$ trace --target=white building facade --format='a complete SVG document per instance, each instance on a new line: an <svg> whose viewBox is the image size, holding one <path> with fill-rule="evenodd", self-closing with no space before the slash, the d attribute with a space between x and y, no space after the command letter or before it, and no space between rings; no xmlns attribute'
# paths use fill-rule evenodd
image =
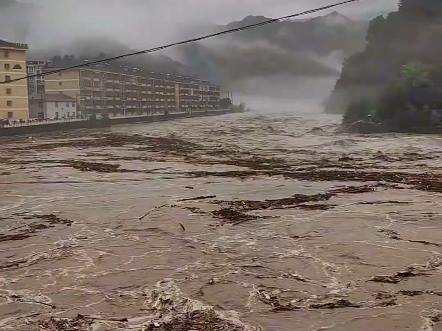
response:
<svg viewBox="0 0 442 331"><path fill-rule="evenodd" d="M77 103L75 99L69 96L62 94L34 94L29 97L29 106L30 118L45 119L62 119L75 118L79 116L77 109Z"/></svg>

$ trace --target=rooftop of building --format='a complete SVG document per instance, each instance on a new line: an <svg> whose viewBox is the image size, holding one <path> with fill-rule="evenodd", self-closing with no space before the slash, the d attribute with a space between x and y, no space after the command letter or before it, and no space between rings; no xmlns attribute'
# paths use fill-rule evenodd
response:
<svg viewBox="0 0 442 331"><path fill-rule="evenodd" d="M193 77L176 75L172 74L153 72L147 72L140 69L122 66L117 67L109 66L86 66L79 68L74 68L73 70L88 70L100 71L108 73L114 73L140 77L145 78L151 79L166 80L187 83L195 83L199 84L216 85L208 81ZM63 68L51 67L47 67L42 70L45 72L49 72L55 70L61 69Z"/></svg>
<svg viewBox="0 0 442 331"><path fill-rule="evenodd" d="M167 80L172 81L187 83L205 84L214 86L218 86L208 81L197 77L187 76L183 76L174 74L151 71L149 71L138 68L125 65L120 65L114 62L104 62L99 64L93 65L87 65L89 61L85 60L81 63L76 63L79 65L86 64L86 66L78 68L79 71L80 69L87 70L93 70L114 73L129 75L151 79ZM62 65L64 64L55 66L54 64L49 61L44 69L46 72L59 69L66 66ZM71 63L65 67L67 67L74 65ZM40 62L39 60L34 62Z"/></svg>
<svg viewBox="0 0 442 331"><path fill-rule="evenodd" d="M36 65L43 66L47 64L47 61L37 61L29 60L25 62L27 63L26 64L29 66Z"/></svg>
<svg viewBox="0 0 442 331"><path fill-rule="evenodd" d="M30 99L35 100L46 102L74 102L77 100L76 99L67 95L59 93L54 93L48 94L50 93L47 93L43 94L34 94L29 96Z"/></svg>
<svg viewBox="0 0 442 331"><path fill-rule="evenodd" d="M23 50L27 50L29 49L27 44L10 42L5 40L0 39L0 48L11 48Z"/></svg>

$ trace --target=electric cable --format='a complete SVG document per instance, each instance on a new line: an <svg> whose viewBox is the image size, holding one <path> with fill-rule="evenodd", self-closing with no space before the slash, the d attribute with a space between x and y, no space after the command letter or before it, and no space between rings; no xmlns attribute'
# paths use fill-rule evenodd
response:
<svg viewBox="0 0 442 331"><path fill-rule="evenodd" d="M336 7L350 3L358 2L363 0L347 0L298 13L267 20L262 22L248 25L241 27L225 30L215 33L210 34L165 45L145 50L133 52L113 57L93 61L71 66L56 69L36 74L29 75L19 78L0 82L0 84L6 84L30 78L44 76L79 68L91 66L102 63L113 61L132 56L151 53L172 47L194 42L196 42L218 36L232 33L246 30L270 24L292 18L302 16Z"/></svg>

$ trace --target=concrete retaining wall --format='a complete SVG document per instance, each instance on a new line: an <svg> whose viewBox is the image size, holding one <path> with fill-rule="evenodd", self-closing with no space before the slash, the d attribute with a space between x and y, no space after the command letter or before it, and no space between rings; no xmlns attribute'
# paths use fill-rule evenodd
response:
<svg viewBox="0 0 442 331"><path fill-rule="evenodd" d="M86 128L87 129L111 127L109 121L101 120L87 120L83 121L62 122L42 124L34 125L0 128L0 136L6 136L29 135L41 133L47 133L59 131L65 131L70 130L81 129Z"/></svg>

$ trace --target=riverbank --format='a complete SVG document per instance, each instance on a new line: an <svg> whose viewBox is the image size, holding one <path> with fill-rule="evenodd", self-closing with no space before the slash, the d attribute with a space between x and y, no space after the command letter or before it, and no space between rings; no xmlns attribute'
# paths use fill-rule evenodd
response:
<svg viewBox="0 0 442 331"><path fill-rule="evenodd" d="M187 112L160 112L155 114L151 113L147 113L143 115L121 116L112 117L100 119L89 119L67 120L41 123L37 122L14 125L0 128L0 137L38 134L39 133L47 133L59 131L65 131L79 129L85 129L104 128L116 125L126 124L145 123L170 120L188 117L215 116L230 113L238 112L237 107L233 107L229 109L202 110Z"/></svg>
<svg viewBox="0 0 442 331"><path fill-rule="evenodd" d="M442 134L442 125L426 126L411 126L407 127L395 126L384 123L378 123L360 120L349 124L343 124L337 131L341 133L364 134L372 134L395 133L420 134L426 134L430 135L435 134Z"/></svg>

